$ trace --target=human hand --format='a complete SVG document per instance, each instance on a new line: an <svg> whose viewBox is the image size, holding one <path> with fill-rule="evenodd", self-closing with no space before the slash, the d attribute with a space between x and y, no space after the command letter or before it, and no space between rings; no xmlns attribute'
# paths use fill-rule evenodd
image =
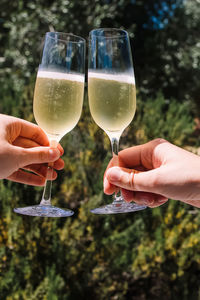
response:
<svg viewBox="0 0 200 300"><path fill-rule="evenodd" d="M176 146L162 139L156 139L145 144L129 148L124 150L119 153L119 167L113 167L113 160L110 161L104 176L104 192L107 194L111 194L115 192L118 186L122 189L122 193L126 201L135 201L136 203L146 205L150 207L156 207L166 202L168 198L182 201L194 206L200 207L200 157L194 154ZM133 169L141 170L141 172L134 174Z"/></svg>
<svg viewBox="0 0 200 300"><path fill-rule="evenodd" d="M54 161L53 168L59 170L64 167L64 163L60 156L64 153L63 149L60 145L55 149L50 148L48 139L44 132L36 125L18 118L0 114L0 125L1 123L0 132L0 179L8 179L13 181L31 185L44 185L46 179L54 180L57 176L55 169L53 172L52 178L47 178L47 163ZM27 172L27 170L32 172Z"/></svg>

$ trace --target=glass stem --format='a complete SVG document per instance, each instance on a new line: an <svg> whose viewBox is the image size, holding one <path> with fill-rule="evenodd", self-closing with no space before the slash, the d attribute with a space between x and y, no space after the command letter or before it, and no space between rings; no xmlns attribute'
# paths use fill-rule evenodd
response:
<svg viewBox="0 0 200 300"><path fill-rule="evenodd" d="M40 205L51 205L51 194L52 184L52 180L46 180L46 181L43 192L42 199L40 203ZM48 165L47 174L50 179L52 176L53 170L53 166L52 168L51 163Z"/></svg>
<svg viewBox="0 0 200 300"><path fill-rule="evenodd" d="M40 205L51 205L51 196L52 184L52 180L49 180L47 179L44 187L42 199L40 203ZM53 164L52 162L48 164L47 174L47 178L52 178L53 172L53 168L54 162ZM59 141L49 138L50 142L50 147L53 148L57 148L58 142Z"/></svg>
<svg viewBox="0 0 200 300"><path fill-rule="evenodd" d="M111 145L112 149L113 161L115 166L119 166L119 160L118 156L119 146L119 138L118 138L114 137L116 138L111 138ZM117 191L119 192L115 192L114 201L113 200L114 204L116 202L123 201L123 199L121 195L121 190Z"/></svg>

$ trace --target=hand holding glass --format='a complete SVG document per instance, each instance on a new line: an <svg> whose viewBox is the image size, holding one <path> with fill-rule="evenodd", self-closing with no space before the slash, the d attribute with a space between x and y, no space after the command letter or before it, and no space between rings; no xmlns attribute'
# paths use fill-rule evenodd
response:
<svg viewBox="0 0 200 300"><path fill-rule="evenodd" d="M46 33L42 59L37 75L34 94L34 103L33 107L35 119L40 127L44 130L48 137L51 147L57 147L58 143L64 135L72 130L76 125L80 117L82 109L84 89L84 81L85 75L84 71L85 57L85 40L82 38L71 34L54 32ZM16 208L13 210L17 213L34 216L53 217L65 217L73 215L73 211L61 209L51 205L51 189L52 181L47 179L42 198L42 199L39 205L20 208ZM49 163L48 172L52 172L52 167Z"/></svg>

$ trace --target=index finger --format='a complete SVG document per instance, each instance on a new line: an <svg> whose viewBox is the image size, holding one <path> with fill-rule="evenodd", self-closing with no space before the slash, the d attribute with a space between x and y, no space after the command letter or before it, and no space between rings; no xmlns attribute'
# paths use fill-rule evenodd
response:
<svg viewBox="0 0 200 300"><path fill-rule="evenodd" d="M31 139L32 140L42 146L49 146L49 141L47 136L41 128L37 125L30 122L24 120L20 120L20 126L21 124L20 132L20 136Z"/></svg>
<svg viewBox="0 0 200 300"><path fill-rule="evenodd" d="M120 166L128 168L134 168L139 167L138 170L150 170L154 168L154 165L153 165L155 157L154 156L154 151L158 145L164 143L168 143L166 140L159 138L146 143L141 145L134 146L130 148L128 148L119 152L119 162L120 162L119 166Z"/></svg>
<svg viewBox="0 0 200 300"><path fill-rule="evenodd" d="M121 167L132 168L138 166L142 166L142 161L141 156L142 158L142 153L145 149L145 144L141 145L139 145L128 148L123 150L119 152L118 157L119 155L119 164Z"/></svg>
<svg viewBox="0 0 200 300"><path fill-rule="evenodd" d="M144 149L145 143L144 145L140 145L131 147L123 150L118 153L118 157L119 161L118 166L132 169L134 167L138 166L142 166L141 158L141 154ZM104 174L104 178L105 177L106 171L110 168L116 166L116 161L113 157L108 164L106 170Z"/></svg>

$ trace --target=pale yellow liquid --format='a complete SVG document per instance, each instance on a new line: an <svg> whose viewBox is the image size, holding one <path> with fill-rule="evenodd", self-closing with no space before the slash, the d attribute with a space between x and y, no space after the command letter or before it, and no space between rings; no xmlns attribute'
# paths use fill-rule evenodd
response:
<svg viewBox="0 0 200 300"><path fill-rule="evenodd" d="M73 129L77 123L80 117L82 108L83 101L84 85L84 77L81 75L68 74L55 72L39 71L37 77L35 86L34 97L34 102L33 106L34 114L36 121L41 128L50 136L62 136Z"/></svg>
<svg viewBox="0 0 200 300"><path fill-rule="evenodd" d="M112 75L101 73L89 73L88 77L89 89L88 88L89 96L89 103L91 114L94 120L97 124L101 128L108 133L121 132L129 125L133 118L135 113L136 107L136 92L135 87L134 80L131 76L125 75Z"/></svg>

